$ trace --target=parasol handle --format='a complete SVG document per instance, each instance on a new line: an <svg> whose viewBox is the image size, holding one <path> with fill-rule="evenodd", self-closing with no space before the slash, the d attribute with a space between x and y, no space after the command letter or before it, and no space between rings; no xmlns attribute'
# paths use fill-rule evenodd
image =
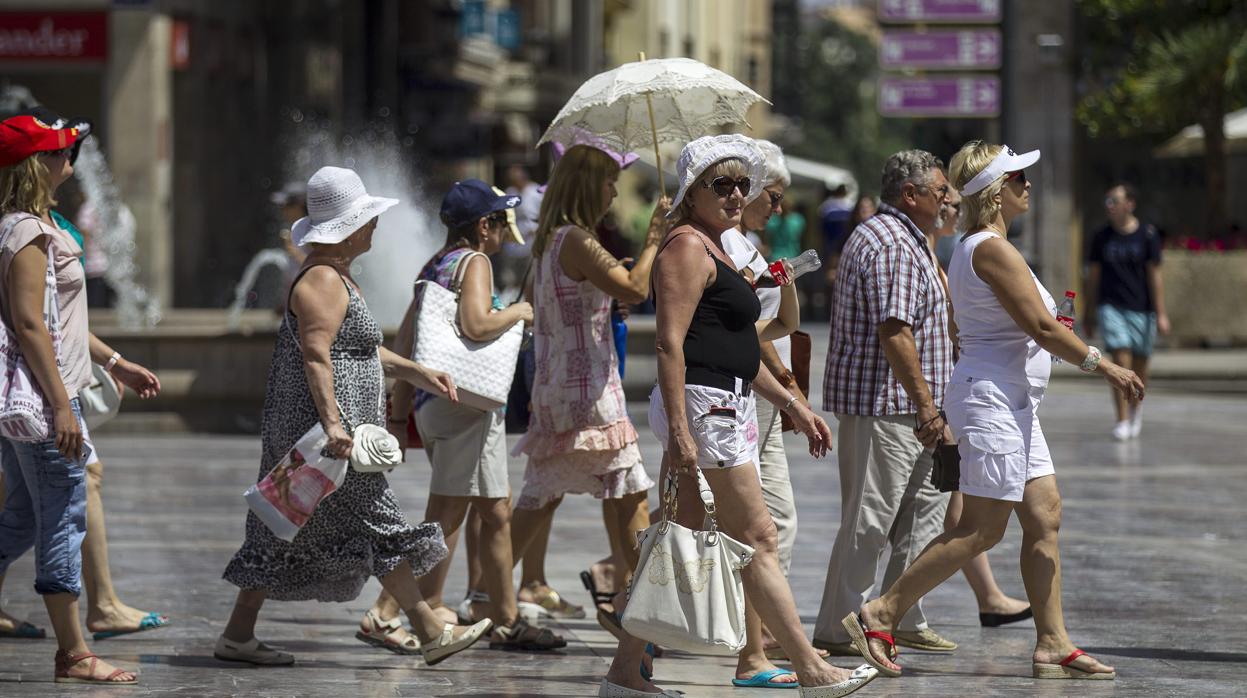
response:
<svg viewBox="0 0 1247 698"><path fill-rule="evenodd" d="M649 119L651 127L654 151L660 189L662 196L666 197L665 186L665 176L663 171L655 119L652 104L651 94L647 92L645 96L647 105ZM644 52L638 52L638 61L646 61Z"/></svg>

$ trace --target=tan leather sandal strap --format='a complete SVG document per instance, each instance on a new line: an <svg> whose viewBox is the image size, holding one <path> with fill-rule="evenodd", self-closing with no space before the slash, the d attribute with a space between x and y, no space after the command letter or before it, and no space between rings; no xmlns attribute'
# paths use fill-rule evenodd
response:
<svg viewBox="0 0 1247 698"><path fill-rule="evenodd" d="M109 682L113 682L120 675L128 673L125 669L116 669L105 678L104 681Z"/></svg>

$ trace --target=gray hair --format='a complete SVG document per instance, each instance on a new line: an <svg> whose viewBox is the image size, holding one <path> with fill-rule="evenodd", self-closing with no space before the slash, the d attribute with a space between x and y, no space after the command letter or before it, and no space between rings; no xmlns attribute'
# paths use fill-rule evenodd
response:
<svg viewBox="0 0 1247 698"><path fill-rule="evenodd" d="M781 148L769 140L756 139L755 141L765 157L765 181L756 189L760 191L764 187L778 182L786 188L791 185L791 177Z"/></svg>
<svg viewBox="0 0 1247 698"><path fill-rule="evenodd" d="M880 200L895 207L899 202L903 185L908 182L921 187L929 186L931 182L931 170L936 169L943 169L943 163L939 158L924 150L915 149L895 153L888 158L883 167Z"/></svg>

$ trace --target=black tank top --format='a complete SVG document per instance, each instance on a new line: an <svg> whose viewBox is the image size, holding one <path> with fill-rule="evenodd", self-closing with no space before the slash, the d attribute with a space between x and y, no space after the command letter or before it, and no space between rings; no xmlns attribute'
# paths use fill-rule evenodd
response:
<svg viewBox="0 0 1247 698"><path fill-rule="evenodd" d="M715 281L703 291L687 332L683 347L686 367L686 384L704 385L730 390L735 378L751 381L756 377L760 362L760 346L756 327L761 311L760 302L752 287L740 273L721 261L704 243L707 253L716 264L717 272Z"/></svg>

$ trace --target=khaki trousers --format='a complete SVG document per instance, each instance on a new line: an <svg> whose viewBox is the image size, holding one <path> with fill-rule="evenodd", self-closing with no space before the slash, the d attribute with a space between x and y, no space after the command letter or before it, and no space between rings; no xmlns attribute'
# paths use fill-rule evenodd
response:
<svg viewBox="0 0 1247 698"><path fill-rule="evenodd" d="M791 564L793 547L795 543L797 528L797 515L782 434L781 412L768 401L758 398L756 407L759 431L759 465L763 498L778 531L778 562L783 574L787 577Z"/></svg>
<svg viewBox="0 0 1247 698"><path fill-rule="evenodd" d="M932 451L923 447L914 434L914 414L879 417L836 414L839 424L838 444L842 507L841 523L835 539L814 635L819 641L841 643L850 641L840 622L849 612L856 612L872 596L879 559L890 543L892 550L880 589L885 592L933 538L942 532L948 496L931 486ZM928 627L919 602L905 614L896 627L901 631L914 631Z"/></svg>

